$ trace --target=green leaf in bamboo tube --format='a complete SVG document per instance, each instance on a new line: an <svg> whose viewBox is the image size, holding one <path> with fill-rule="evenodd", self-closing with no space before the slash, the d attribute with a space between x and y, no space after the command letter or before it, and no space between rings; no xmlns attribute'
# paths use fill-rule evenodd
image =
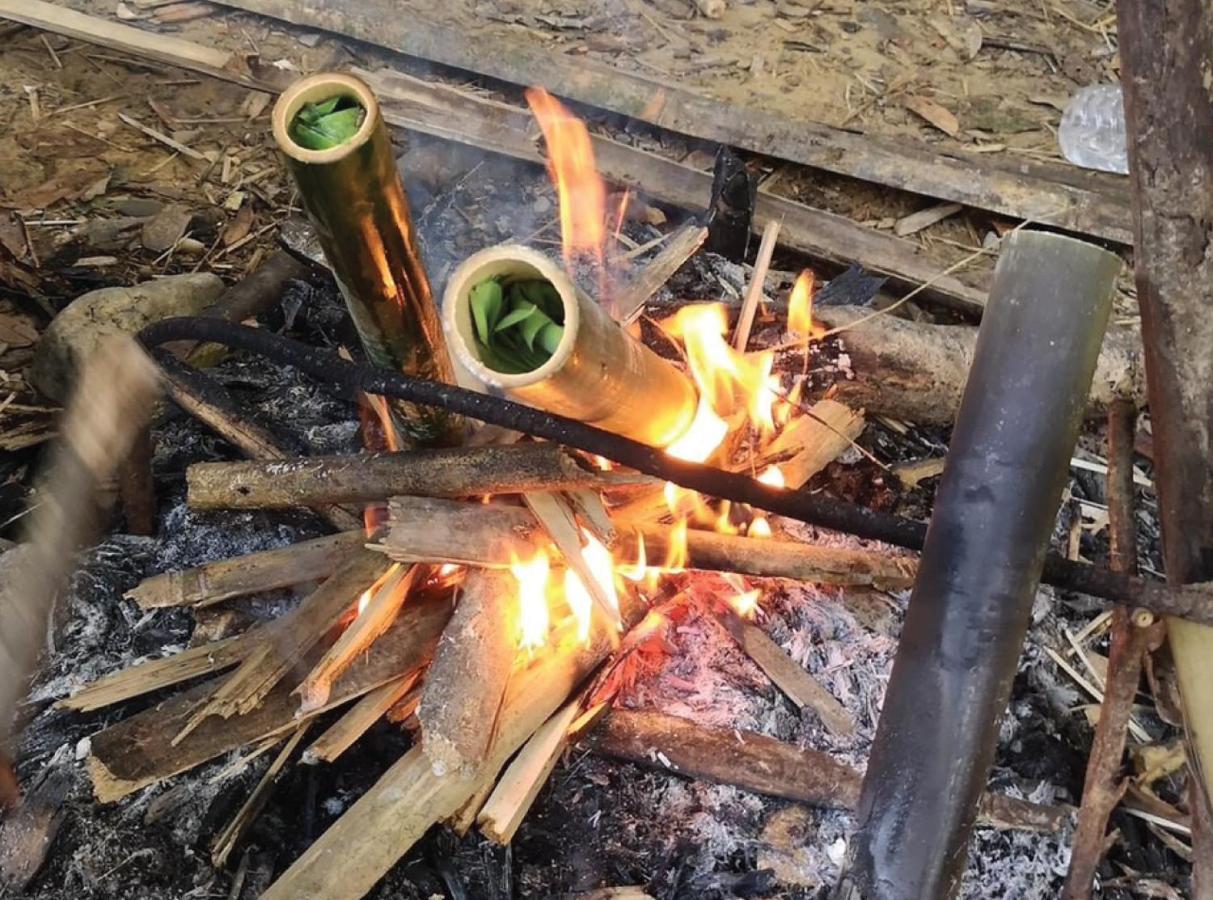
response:
<svg viewBox="0 0 1213 900"><path fill-rule="evenodd" d="M550 359L563 338L563 304L558 293L550 283L540 280L517 281L506 284L492 277L474 286L469 295L477 348L482 362L491 369L507 374L521 374L539 368Z"/></svg>
<svg viewBox="0 0 1213 900"><path fill-rule="evenodd" d="M339 146L354 136L365 119L365 110L354 98L346 96L336 96L320 102L305 104L296 115L290 126L290 136L301 147L312 150L324 150Z"/></svg>

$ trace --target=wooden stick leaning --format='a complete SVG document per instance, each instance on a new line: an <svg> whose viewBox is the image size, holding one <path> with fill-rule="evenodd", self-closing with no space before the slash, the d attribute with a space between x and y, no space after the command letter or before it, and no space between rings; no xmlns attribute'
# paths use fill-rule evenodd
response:
<svg viewBox="0 0 1213 900"><path fill-rule="evenodd" d="M708 228L695 222L688 222L672 233L658 253L640 269L633 279L623 286L615 297L615 311L617 320L626 325L635 321L643 313L645 304L699 249L708 238Z"/></svg>
<svg viewBox="0 0 1213 900"><path fill-rule="evenodd" d="M313 668L297 689L302 701L301 710L305 713L323 706L327 703L333 681L390 626L413 589L424 581L429 567L419 565L403 566L396 564L381 578L365 605Z"/></svg>
<svg viewBox="0 0 1213 900"><path fill-rule="evenodd" d="M359 528L274 549L235 557L184 570L164 573L146 579L123 596L145 609L173 606L208 606L241 596L289 586L327 577L357 548L366 542L365 529Z"/></svg>
<svg viewBox="0 0 1213 900"><path fill-rule="evenodd" d="M511 550L520 559L530 559L541 545L542 538L536 520L527 510L498 503L483 504L448 500L394 497L390 504L390 526L375 548L402 562L456 563L493 567L507 566ZM911 585L917 566L914 557L688 530L685 567L826 583L872 585L891 588ZM657 525L629 531L620 530L616 555L625 560L637 560L642 540L646 558L656 565L671 551L669 529Z"/></svg>
<svg viewBox="0 0 1213 900"><path fill-rule="evenodd" d="M303 719L310 718L424 667L430 660L440 634L451 613L450 596L433 595L419 597L417 603L407 605L391 628L335 682L328 706L307 716L298 716L298 699L289 683L280 683L251 712L226 719L209 717L179 743L172 741L197 708L216 688L214 680L174 696L92 736L91 751L87 764L98 801L108 803L235 749L291 731Z"/></svg>
<svg viewBox="0 0 1213 900"><path fill-rule="evenodd" d="M684 719L658 713L616 709L594 730L586 735L585 744L597 753L663 771L733 785L754 792L836 809L854 809L858 801L861 777L858 771L835 760L829 754L788 744L752 731L706 729ZM1065 806L1045 806L998 794L985 794L978 821L1004 828L1056 832L1068 821L1073 809Z"/></svg>
<svg viewBox="0 0 1213 900"><path fill-rule="evenodd" d="M426 678L417 713L422 728L422 749L436 775L467 777L485 761L495 733L498 716L518 651L518 581L506 570L474 569L468 573L455 612L441 639Z"/></svg>
<svg viewBox="0 0 1213 900"><path fill-rule="evenodd" d="M487 761L472 778L435 775L422 747L414 747L335 823L262 895L262 900L286 900L304 896L324 897L328 900L352 900L363 896L434 824L456 815L501 769L507 759L566 701L579 683L606 657L613 644L612 636L599 627L588 646L555 645L511 678L498 720L497 734ZM643 617L641 605L624 602L624 621L629 626Z"/></svg>
<svg viewBox="0 0 1213 900"><path fill-rule="evenodd" d="M188 501L193 508L283 508L316 504L376 501L395 495L458 497L576 488L597 488L637 480L640 476L605 473L582 465L572 453L548 441L508 445L302 458L281 462L242 461L193 464L187 469Z"/></svg>
<svg viewBox="0 0 1213 900"><path fill-rule="evenodd" d="M781 225L778 219L771 219L765 225L751 276L738 318L732 342L735 350L745 352L759 304L763 298L766 275L775 249Z"/></svg>
<svg viewBox="0 0 1213 900"><path fill-rule="evenodd" d="M421 694L413 687L420 676L420 672L411 672L368 693L355 703L331 726L304 751L301 761L305 764L330 763L334 761L351 746L390 709L411 693L417 699Z"/></svg>
<svg viewBox="0 0 1213 900"><path fill-rule="evenodd" d="M738 644L784 694L801 709L812 709L830 732L837 736L849 736L855 733L855 723L844 707L812 676L758 626L743 619L726 605L716 603L714 611L715 617Z"/></svg>

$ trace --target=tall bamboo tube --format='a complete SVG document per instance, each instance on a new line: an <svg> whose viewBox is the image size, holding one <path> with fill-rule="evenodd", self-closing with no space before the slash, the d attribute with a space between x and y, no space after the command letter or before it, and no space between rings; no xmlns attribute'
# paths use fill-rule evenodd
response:
<svg viewBox="0 0 1213 900"><path fill-rule="evenodd" d="M440 319L421 257L407 199L377 100L365 82L346 74L322 73L299 80L280 95L272 114L272 133L300 190L302 202L341 290L368 356L374 364L429 379L454 382L453 369L446 349ZM299 145L290 134L291 125L304 106L340 96L351 98L366 112L359 128L347 141L326 150L312 150ZM457 444L457 419L439 410L400 402L400 425L416 443L431 445Z"/></svg>
<svg viewBox="0 0 1213 900"><path fill-rule="evenodd" d="M456 362L483 389L544 410L580 420L659 448L669 445L690 427L697 407L696 392L688 376L625 332L598 303L581 291L557 264L538 251L519 245L499 245L473 254L450 276L443 300L443 320ZM478 352L468 294L473 287L490 278L547 280L559 293L564 309L564 335L552 356L541 367L522 374L505 374L485 366Z"/></svg>
<svg viewBox="0 0 1213 900"><path fill-rule="evenodd" d="M967 846L994 757L1001 718L1007 704L1108 317L1121 259L1099 247L1053 233L1017 232L1004 241L923 551L863 784L847 871L836 897L840 900L946 900L956 894L967 857Z"/></svg>

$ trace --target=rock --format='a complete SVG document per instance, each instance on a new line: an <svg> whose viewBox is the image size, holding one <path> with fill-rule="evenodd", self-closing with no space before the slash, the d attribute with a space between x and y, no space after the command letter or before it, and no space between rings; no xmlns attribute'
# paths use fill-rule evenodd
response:
<svg viewBox="0 0 1213 900"><path fill-rule="evenodd" d="M192 217L191 211L176 205L169 205L149 221L144 224L142 230L142 242L145 248L156 253L162 253L172 248L185 233Z"/></svg>
<svg viewBox="0 0 1213 900"><path fill-rule="evenodd" d="M104 288L84 294L67 306L51 323L38 343L30 371L31 383L47 396L61 402L67 398L78 366L96 347L103 337L117 333L134 333L152 322L175 316L196 315L214 303L223 289L223 281L217 276L208 272L171 276L131 287Z"/></svg>

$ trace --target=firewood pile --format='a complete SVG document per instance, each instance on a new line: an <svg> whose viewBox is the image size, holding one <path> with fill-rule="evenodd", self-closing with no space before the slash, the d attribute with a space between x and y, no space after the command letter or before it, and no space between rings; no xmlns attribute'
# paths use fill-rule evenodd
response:
<svg viewBox="0 0 1213 900"><path fill-rule="evenodd" d="M22 795L0 822L0 888L37 896L368 897L812 897L844 880L872 839L855 825L887 813L891 739L880 708L963 731L980 718L988 740L971 758L966 738L936 755L959 774L943 800L971 792L963 854L936 877L972 897L1141 892L1174 897L1200 844L1202 744L1182 739L1199 628L1213 623L1213 583L1162 583L1152 439L1137 417L1148 400L1142 339L1115 254L1049 234L1043 244L1088 261L1101 309L1071 397L1036 398L1080 438L1039 440L1039 466L952 532L958 563L941 565L923 520L950 521L931 497L948 460L965 459L963 418L995 344L1024 347L1021 328L989 337L1001 284L985 265L1025 244L1028 219L1113 241L1127 241L1127 197L1093 180L979 168L968 185L948 155L910 151L917 164L888 183L948 201L897 220L895 234L754 185L753 137L717 121L694 128L711 139L677 162L646 149L645 121L690 130L701 100L674 90L667 119L630 75L609 92L555 60L575 100L637 117L593 122L537 85L512 94L410 70L368 48L341 76L145 29L207 19L218 5L135 3L140 29L39 1L16 10L0 0L0 15L248 90L238 127L260 135L264 158L179 128L158 101L159 129L124 111L124 126L235 202L233 223L214 231L175 205L133 220L148 258L112 251L128 285L87 293L48 323L5 405L22 416L5 445L25 450L54 430L34 388L67 407L30 503L22 545L0 556L0 614L23 613L1 642L15 695L42 654L11 743L0 722L0 805ZM1016 571L976 573L1006 595L1002 617L968 620L933 647L907 608L915 582L962 570L969 536L991 543L1030 515L1013 504L1026 495L1044 524ZM890 165L891 147L822 125L827 155L774 128L768 150L849 176ZM899 632L908 621L914 646L988 682L964 709L940 709L950 675L895 682ZM1000 215L985 241L930 261L906 239L982 202ZM0 280L26 285L41 262L24 217L21 254L0 247ZM404 44L442 64L471 65L428 23ZM910 96L905 108L938 130L951 121L939 104ZM502 33L520 73L543 70L531 47ZM396 163L387 126L429 135ZM1187 620L1191 643L1167 644L1164 618ZM273 0L241 0L239 9L290 18ZM97 179L47 201L88 204ZM365 41L361 22L339 16L324 26ZM716 21L729 5L695 3L696 16ZM45 52L62 63L70 48L44 37ZM450 159L448 139L476 149Z"/></svg>

